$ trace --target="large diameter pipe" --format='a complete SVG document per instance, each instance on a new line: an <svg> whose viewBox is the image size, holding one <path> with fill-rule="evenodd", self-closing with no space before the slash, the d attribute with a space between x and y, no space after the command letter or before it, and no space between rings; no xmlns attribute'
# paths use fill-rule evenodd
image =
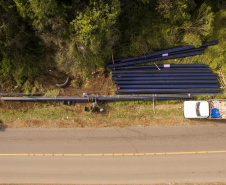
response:
<svg viewBox="0 0 226 185"><path fill-rule="evenodd" d="M175 55L169 56L163 56L158 58L143 60L128 62L124 63L120 63L109 65L108 66L109 68L113 68L126 66L138 64L145 63L153 62L158 61L172 59L177 58L181 58L191 56L199 55L203 54L203 51L196 51L198 52L193 52L182 54Z"/></svg>
<svg viewBox="0 0 226 185"><path fill-rule="evenodd" d="M143 60L147 58L156 58L160 57L165 54L171 55L176 54L178 54L190 52L199 51L200 49L202 50L205 48L196 48L193 46L185 46L183 47L175 48L164 50L157 52L145 55L138 57L126 58L121 60L120 62L125 62L139 60Z"/></svg>
<svg viewBox="0 0 226 185"><path fill-rule="evenodd" d="M118 95L123 94L172 94L189 93L200 93L198 94L207 93L218 93L219 91L219 89L208 89L199 88L195 89L141 89L137 90L133 89L120 90L116 91L117 96Z"/></svg>
<svg viewBox="0 0 226 185"><path fill-rule="evenodd" d="M117 85L118 89L184 89L201 88L218 88L218 85L216 84L208 84L204 85L200 84L193 85L195 84L188 84L172 85L166 85L163 84L159 85Z"/></svg>
<svg viewBox="0 0 226 185"><path fill-rule="evenodd" d="M189 46L185 46L181 47L173 48L159 51L145 55L140 56L136 57L123 58L121 59L114 60L115 63L120 62L125 62L137 60L141 60L147 58L153 57L160 56L163 54L167 53L171 53L181 51L181 52L186 50L190 50L197 49L194 46L190 45ZM110 62L107 62L107 64L112 64L112 61L108 61Z"/></svg>
<svg viewBox="0 0 226 185"><path fill-rule="evenodd" d="M212 74L209 72L205 72L201 73L195 72L186 72L188 73L184 72L181 73L177 72L179 73L174 72L176 73L164 73L166 72L160 73L147 73L143 72L145 73L126 73L112 74L112 79L117 78L124 77L122 78L127 77L167 77L184 76L206 76L210 75L210 76L214 76L216 75L211 75Z"/></svg>
<svg viewBox="0 0 226 185"><path fill-rule="evenodd" d="M116 84L121 85L134 85L132 84L140 85L157 84L217 84L218 82L218 80L217 79L213 80L200 80L196 79L198 80L166 80L152 81L154 80L146 81L115 81Z"/></svg>
<svg viewBox="0 0 226 185"><path fill-rule="evenodd" d="M161 57L165 55L173 55L185 53L198 51L203 50L205 49L203 47L197 48L196 48L193 46L183 46L185 47L173 48L169 49L160 51L153 53L149 54L136 57L125 58L123 59L117 60L118 63L121 63L134 61L139 60L152 59Z"/></svg>
<svg viewBox="0 0 226 185"><path fill-rule="evenodd" d="M157 66L161 69L168 68L207 68L206 64L165 64L163 65L159 65ZM115 68L112 70L126 70L141 69L154 69L158 68L154 65L140 65L136 66L131 66L123 67Z"/></svg>
<svg viewBox="0 0 226 185"><path fill-rule="evenodd" d="M194 46L188 45L190 46L185 46L181 47L168 49L159 51L149 54L137 57L124 58L120 59L115 59L114 62L116 63L132 61L136 60L140 60L152 57L152 58L157 57L160 55L168 54L171 53L169 54L183 53L192 51L196 51L205 49L206 45L207 46L218 44L218 41L213 41L211 42L206 42L202 44L199 48L195 48ZM111 61L105 63L110 64L113 62Z"/></svg>
<svg viewBox="0 0 226 185"><path fill-rule="evenodd" d="M97 99L97 101L124 101L139 100L152 100L153 98L154 97L154 99L189 99L193 97L189 96L185 96L187 95L182 96L176 95L178 96L150 96L142 97L143 96L139 97L141 96L128 97L130 96L126 97L122 97L124 96L119 97L115 96L116 97L102 97Z"/></svg>
<svg viewBox="0 0 226 185"><path fill-rule="evenodd" d="M167 74L158 73L154 74L118 74L112 75L113 79L115 78L134 77L181 77L181 76L183 77L188 76L186 77L190 76L191 78L191 76L195 77L204 76L208 77L209 75L209 77L213 76L217 76L217 74L215 73L185 73L187 74L183 73L175 73Z"/></svg>
<svg viewBox="0 0 226 185"><path fill-rule="evenodd" d="M152 69L147 68L139 69L127 69L129 70L119 68L119 70L117 69L111 72L114 73L126 72L129 71L127 72L140 71L159 71L157 72L162 71L206 71L208 72L212 70L209 68L194 68L196 67L190 68L163 68L160 70L156 68L158 67L156 67Z"/></svg>
<svg viewBox="0 0 226 185"><path fill-rule="evenodd" d="M1 100L7 101L11 100L9 101L88 101L88 98L86 97L56 97L58 96L54 97L50 97L34 96L27 96L23 97L1 97Z"/></svg>
<svg viewBox="0 0 226 185"><path fill-rule="evenodd" d="M210 42L205 42L200 46L203 47L219 44L218 43L218 41L212 41Z"/></svg>
<svg viewBox="0 0 226 185"><path fill-rule="evenodd" d="M156 96L119 96L103 97L81 97L1 97L1 100L8 101L72 101L85 102L104 101L122 101L139 100L152 100L153 98L154 97L156 99L189 99L193 97L191 96L182 95L172 96L158 96L154 95Z"/></svg>
<svg viewBox="0 0 226 185"><path fill-rule="evenodd" d="M175 70L170 69L158 70L153 69L151 70L148 69L144 70L134 70L118 71L112 71L112 74L125 74L138 73L136 74L143 73L141 74L145 73L149 74L160 73L160 74L165 73L211 73L211 70L207 68L208 69L191 69L187 70L189 69L180 70L174 69Z"/></svg>
<svg viewBox="0 0 226 185"><path fill-rule="evenodd" d="M113 79L115 82L116 83L123 81L156 81L163 80L161 81L174 80L181 80L179 81L186 80L217 80L217 77L215 76L199 76L195 77L191 76L192 77L188 76L183 76L181 77L130 77L126 78L128 77L122 78L124 77L120 78L113 78Z"/></svg>

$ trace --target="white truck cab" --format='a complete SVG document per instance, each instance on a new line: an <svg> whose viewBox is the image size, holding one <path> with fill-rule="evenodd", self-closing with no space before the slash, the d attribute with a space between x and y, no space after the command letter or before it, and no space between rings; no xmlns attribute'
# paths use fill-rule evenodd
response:
<svg viewBox="0 0 226 185"><path fill-rule="evenodd" d="M206 101L185 101L183 106L184 108L184 117L187 118L208 118L210 116L209 107L209 103Z"/></svg>
<svg viewBox="0 0 226 185"><path fill-rule="evenodd" d="M183 110L185 119L186 118L197 118L220 119L225 119L226 117L226 100L224 99L220 100L216 100L200 101L185 101L183 105ZM219 117L216 118L216 117L211 116L212 109L214 109L218 111L219 113Z"/></svg>

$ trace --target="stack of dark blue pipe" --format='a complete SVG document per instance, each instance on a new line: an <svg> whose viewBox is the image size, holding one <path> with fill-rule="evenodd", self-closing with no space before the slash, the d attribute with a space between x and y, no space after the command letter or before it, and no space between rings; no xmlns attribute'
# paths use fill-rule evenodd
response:
<svg viewBox="0 0 226 185"><path fill-rule="evenodd" d="M156 65L134 65L136 64L140 64L162 60L198 55L202 54L204 50L207 46L217 44L217 41L212 41L214 42L203 43L201 47L197 48L193 46L187 46L160 51L150 54L138 57L128 58L121 59L114 61L114 64L108 62L108 66L111 71L112 69L112 78L116 84L118 89L115 94L175 94L190 93L194 94L211 93L219 93L217 74L211 72L211 70L204 64L171 64L158 65L158 69Z"/></svg>

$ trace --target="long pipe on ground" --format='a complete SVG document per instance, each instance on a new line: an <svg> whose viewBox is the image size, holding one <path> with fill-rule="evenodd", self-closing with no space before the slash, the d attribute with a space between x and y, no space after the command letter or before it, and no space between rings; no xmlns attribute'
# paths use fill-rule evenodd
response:
<svg viewBox="0 0 226 185"><path fill-rule="evenodd" d="M183 73L178 73L174 74L176 73L168 74L157 73L155 74L123 74L113 75L112 77L113 79L117 78L132 77L183 77L188 76L192 77L191 76L195 77L204 76L208 77L209 75L209 77L214 76L218 76L218 74L214 73L185 73L187 74Z"/></svg>
<svg viewBox="0 0 226 185"><path fill-rule="evenodd" d="M158 74L167 73L211 73L211 70L207 68L208 69L183 69L183 70L181 69L177 70L179 69L162 69L161 71L153 69L153 70L148 69L144 70L134 70L118 71L112 71L113 76L115 74L130 74L139 73L137 74L142 73L153 74L160 73Z"/></svg>
<svg viewBox="0 0 226 185"><path fill-rule="evenodd" d="M188 48L189 46L185 46L186 47L181 47L181 49L175 48L170 49L157 52L145 55L144 55L137 57L128 58L122 59L117 61L116 64L119 63L123 63L136 61L140 60L153 59L158 58L164 56L175 55L187 53L191 52L202 51L206 48L205 47L195 48L194 46L190 46L191 47L189 48ZM186 48L188 49L185 49Z"/></svg>
<svg viewBox="0 0 226 185"><path fill-rule="evenodd" d="M181 80L217 80L217 77L215 76L203 76L195 77L191 76L190 78L190 76L186 77L187 76L183 76L181 77L153 77L134 77L126 78L128 77L122 78L115 78L113 79L115 82L116 83L123 81L156 81L160 80L164 81L177 80L183 81Z"/></svg>
<svg viewBox="0 0 226 185"><path fill-rule="evenodd" d="M181 52L181 53L184 52L191 50L194 51L201 49L205 49L205 47L212 45L218 44L218 41L212 41L210 42L206 42L202 44L199 48L195 48L195 47L191 45L187 46L180 47L168 49L159 51L145 55L144 55L137 57L123 58L119 59L115 59L114 62L116 63L132 61L136 60L140 60L151 57L155 57L161 54L171 53L172 55L172 53ZM110 62L106 62L106 64L112 64L112 61L108 61Z"/></svg>
<svg viewBox="0 0 226 185"><path fill-rule="evenodd" d="M196 48L193 46L186 46L184 47L174 48L170 49L157 52L150 54L145 55L138 57L127 58L120 61L120 62L124 63L122 62L128 62L138 60L143 60L147 59L156 58L162 57L162 55L166 54L171 55L175 55L185 53L198 51L206 49L202 47L203 48Z"/></svg>
<svg viewBox="0 0 226 185"><path fill-rule="evenodd" d="M192 84L197 84L201 85L210 84L218 84L218 80L217 79L215 80L167 80L155 81L149 80L151 81L116 81L114 82L118 85L143 85L160 84L185 84L183 85Z"/></svg>
<svg viewBox="0 0 226 185"><path fill-rule="evenodd" d="M204 89L200 88L202 89L142 89L136 90L132 89L120 90L116 91L117 96L118 95L123 94L177 94L184 93L182 94L187 93L201 93L199 94L206 93L218 93L219 91L219 89Z"/></svg>
<svg viewBox="0 0 226 185"><path fill-rule="evenodd" d="M70 101L83 102L87 102L104 101L120 101L145 100L152 100L153 98L154 97L154 99L189 99L193 97L191 96L185 95L167 96L159 96L155 95L155 96L122 96L104 97L99 96L97 97L92 96L88 97L34 97L1 97L1 100L8 101Z"/></svg>
<svg viewBox="0 0 226 185"><path fill-rule="evenodd" d="M180 71L178 72L183 71L205 71L209 72L212 70L209 68L194 68L196 67L190 68L162 68L162 70L160 67L158 70L156 66L155 69L146 68L140 69L125 69L115 70L111 72L114 73L126 72L141 71L158 71L159 73L159 69L161 69L162 72L163 71Z"/></svg>
<svg viewBox="0 0 226 185"><path fill-rule="evenodd" d="M198 69L196 68L200 69L199 68L203 69L207 68L206 64L165 64L163 65L159 65L157 66L161 69L168 68L172 69L173 67L173 69L176 68L194 68ZM126 70L141 69L156 69L156 66L154 65L139 65L135 66L129 66L125 67L115 68L112 70Z"/></svg>
<svg viewBox="0 0 226 185"><path fill-rule="evenodd" d="M172 59L177 58L181 58L191 56L199 55L203 54L203 51L196 51L198 52L193 52L181 54L169 56L163 56L158 58L143 60L134 61L130 62L122 63L118 63L110 65L108 65L109 68L113 68L126 66L138 64L145 63L153 62L158 61Z"/></svg>
<svg viewBox="0 0 226 185"><path fill-rule="evenodd" d="M185 46L181 47L173 48L159 51L145 55L140 56L136 57L132 57L119 59L114 60L115 63L124 62L132 61L137 60L141 60L145 58L153 57L158 56L162 54L178 51L184 51L190 49L197 49L194 46L190 45L189 46ZM108 61L110 62L107 62L107 64L112 64L112 61Z"/></svg>
<svg viewBox="0 0 226 185"><path fill-rule="evenodd" d="M118 89L184 89L201 88L218 88L218 84L205 84L207 85L199 84L195 84L197 85L191 84L187 84L173 85L169 85L162 84L158 85L117 85Z"/></svg>
<svg viewBox="0 0 226 185"><path fill-rule="evenodd" d="M218 43L218 41L212 41L210 42L205 42L200 46L203 47L219 44Z"/></svg>

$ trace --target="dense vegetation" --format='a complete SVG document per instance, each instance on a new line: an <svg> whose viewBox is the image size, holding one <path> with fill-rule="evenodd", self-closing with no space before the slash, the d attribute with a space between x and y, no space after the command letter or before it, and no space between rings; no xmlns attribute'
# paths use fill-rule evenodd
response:
<svg viewBox="0 0 226 185"><path fill-rule="evenodd" d="M104 61L111 60L112 57L117 58L140 55L158 50L192 44L199 47L203 41L219 40L219 44L208 49L204 55L190 58L177 60L176 63L206 63L216 72L220 67L226 75L226 40L226 5L225 0L112 0L22 0L0 0L0 74L1 78L9 79L16 82L17 86L22 87L27 80L43 74L50 67L54 67L73 76L79 73L91 73L97 67L106 68Z"/></svg>

